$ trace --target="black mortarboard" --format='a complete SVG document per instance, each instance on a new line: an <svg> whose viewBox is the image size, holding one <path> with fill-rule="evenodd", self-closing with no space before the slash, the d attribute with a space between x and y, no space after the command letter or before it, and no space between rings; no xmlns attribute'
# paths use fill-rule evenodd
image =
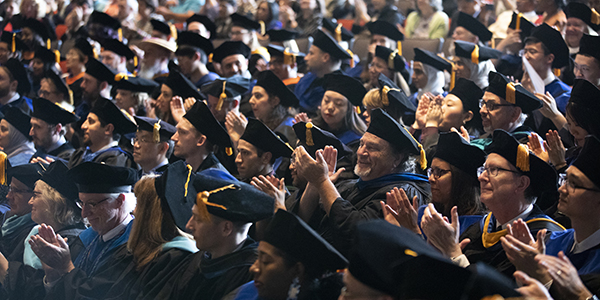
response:
<svg viewBox="0 0 600 300"><path fill-rule="evenodd" d="M268 195L248 184L235 180L227 180L201 174L197 174L195 179L193 185L197 193L196 202L196 206L201 217L208 219L210 218L209 214L234 222L239 222L250 223L262 220L272 216L274 212L274 199Z"/></svg>
<svg viewBox="0 0 600 300"><path fill-rule="evenodd" d="M36 19L32 18L28 18L24 20L23 26L25 29L25 27L30 29L36 34L41 37L45 44L50 37L50 34L47 27L41 22Z"/></svg>
<svg viewBox="0 0 600 300"><path fill-rule="evenodd" d="M212 60L219 63L225 58L232 55L240 54L244 56L245 58L249 58L251 51L249 47L240 41L226 41L214 50Z"/></svg>
<svg viewBox="0 0 600 300"><path fill-rule="evenodd" d="M46 171L41 178L42 181L46 182L49 186L53 188L66 198L72 206L76 207L76 202L75 202L78 198L78 189L74 181L68 177L68 172L69 170L67 166L64 162L60 160L56 160L49 165Z"/></svg>
<svg viewBox="0 0 600 300"><path fill-rule="evenodd" d="M135 132L138 126L134 122L133 117L129 116L125 111L121 110L111 101L107 99L101 97L95 102L93 107L91 108L90 112L95 114L103 121L108 124L113 124L115 133L123 134Z"/></svg>
<svg viewBox="0 0 600 300"><path fill-rule="evenodd" d="M149 94L153 92L159 85L158 83L152 80L134 76L129 76L122 74L117 74L114 79L115 79L113 86L114 89L121 89L130 91L135 92L144 92Z"/></svg>
<svg viewBox="0 0 600 300"><path fill-rule="evenodd" d="M28 48L23 42L17 35L17 33L15 33L7 31L3 31L0 37L0 41L8 44L9 51L12 52L26 50L28 50Z"/></svg>
<svg viewBox="0 0 600 300"><path fill-rule="evenodd" d="M508 28L510 28L514 30L521 30L520 36L522 41L524 41L526 37L530 36L531 32L536 26L525 18L522 14L513 12L512 18Z"/></svg>
<svg viewBox="0 0 600 300"><path fill-rule="evenodd" d="M11 73L16 81L18 81L17 92L21 95L26 95L30 92L31 88L31 83L26 70L22 63L18 60L14 58L9 58L5 65L5 66Z"/></svg>
<svg viewBox="0 0 600 300"><path fill-rule="evenodd" d="M367 91L364 87L360 81L350 76L335 73L331 73L324 76L325 82L324 87L325 91L333 91L338 93L346 97L349 102L354 106L361 106L363 98Z"/></svg>
<svg viewBox="0 0 600 300"><path fill-rule="evenodd" d="M455 41L455 52L456 56L466 58L472 62L476 64L491 59L497 59L502 56L502 52L492 48L484 46L480 46L473 43L461 41Z"/></svg>
<svg viewBox="0 0 600 300"><path fill-rule="evenodd" d="M324 52L328 53L335 58L340 59L350 59L352 58L349 53L340 46L336 40L328 34L319 29L313 33L314 42L313 40L313 45L317 47Z"/></svg>
<svg viewBox="0 0 600 300"><path fill-rule="evenodd" d="M485 163L486 153L478 147L472 145L461 137L458 133L452 132L440 133L438 141L437 148L434 158L438 158L443 160L457 168L463 171L474 179L478 178L477 173L477 169Z"/></svg>
<svg viewBox="0 0 600 300"><path fill-rule="evenodd" d="M470 265L466 268L471 274L469 281L464 288L461 299L477 300L489 298L508 299L516 299L521 298L522 295L516 290L517 288L515 282L488 265L482 262L478 262Z"/></svg>
<svg viewBox="0 0 600 300"><path fill-rule="evenodd" d="M252 118L248 118L248 123L243 134L240 138L255 146L257 148L265 152L270 152L274 158L283 157L289 158L292 155L293 149L285 142L264 124L259 120Z"/></svg>
<svg viewBox="0 0 600 300"><path fill-rule="evenodd" d="M204 99L200 93L195 85L187 78L179 72L174 70L170 70L169 76L164 84L171 88L174 96L179 96L185 100L190 97L196 98L198 100Z"/></svg>
<svg viewBox="0 0 600 300"><path fill-rule="evenodd" d="M577 157L572 164L572 166L576 167L582 172L593 182L596 187L600 187L600 146L600 142L597 137L592 135L588 135L585 140L585 143L580 153Z"/></svg>
<svg viewBox="0 0 600 300"><path fill-rule="evenodd" d="M49 124L69 124L78 121L79 117L72 112L65 109L58 104L53 103L47 99L41 98L33 98L33 108L32 117L42 120Z"/></svg>
<svg viewBox="0 0 600 300"><path fill-rule="evenodd" d="M450 92L461 100L463 104L464 111L471 111L475 114L479 114L479 102L482 98L485 92L479 88L473 81L463 78L459 78L456 83L454 87Z"/></svg>
<svg viewBox="0 0 600 300"><path fill-rule="evenodd" d="M487 146L485 150L488 154L495 153L503 157L513 165L524 175L530 178L530 185L533 189L536 195L540 195L544 192L549 192L556 191L557 187L557 174L554 168L531 152L529 150L526 145L521 144L509 133L500 129L493 131L493 138L492 143Z"/></svg>
<svg viewBox="0 0 600 300"><path fill-rule="evenodd" d="M237 75L232 77L224 79L217 79L210 83L205 84L201 88L202 93L206 95L211 95L220 99L222 94L226 94L224 98L231 98L243 95L249 90L250 80L241 76L242 75Z"/></svg>
<svg viewBox="0 0 600 300"><path fill-rule="evenodd" d="M156 19L151 19L150 22L152 26L153 30L159 31L160 32L166 35L171 35L171 28L169 24Z"/></svg>
<svg viewBox="0 0 600 300"><path fill-rule="evenodd" d="M337 158L339 159L352 153L353 151L338 139L335 135L316 126L311 123L298 122L292 126L299 141L299 145L303 146L310 155L314 157L317 150L326 148L324 146L332 146L337 149L338 153Z"/></svg>
<svg viewBox="0 0 600 300"><path fill-rule="evenodd" d="M121 28L121 24L119 20L110 16L110 15L106 14L106 13L95 10L90 16L88 22L88 24L100 24L102 25L116 30L117 29Z"/></svg>
<svg viewBox="0 0 600 300"><path fill-rule="evenodd" d="M407 151L413 154L420 155L420 159L419 163L422 170L427 167L427 163L424 150L421 144L417 142L415 138L400 124L379 107L371 111L371 122L367 130L367 132L372 134L390 143L395 149L401 153Z"/></svg>
<svg viewBox="0 0 600 300"><path fill-rule="evenodd" d="M27 138L31 140L29 134L31 127L30 120L30 116L19 108L17 107L7 105L2 108L2 112L4 115L4 119L14 127Z"/></svg>
<svg viewBox="0 0 600 300"><path fill-rule="evenodd" d="M403 71L406 67L405 61L403 57L397 53L399 52L382 46L376 46L375 52L375 56L378 57L387 62L387 67L397 72Z"/></svg>
<svg viewBox="0 0 600 300"><path fill-rule="evenodd" d="M176 127L170 124L159 119L146 117L142 117L134 116L136 122L138 127L138 131L147 131L153 133L153 138L155 142L168 141L176 132Z"/></svg>
<svg viewBox="0 0 600 300"><path fill-rule="evenodd" d="M197 48L202 50L207 55L213 52L214 48L212 42L209 40L196 33L188 31L182 31L178 35L177 43L178 47L185 46L189 46Z"/></svg>
<svg viewBox="0 0 600 300"><path fill-rule="evenodd" d="M63 78L62 78L61 74L59 74L54 70L50 69L45 72L44 78L47 78L51 80L54 84L59 92L64 94L65 97L70 97L71 93L70 94L70 89Z"/></svg>
<svg viewBox="0 0 600 300"><path fill-rule="evenodd" d="M354 38L354 34L350 31L343 27L341 23L338 23L335 19L323 18L322 22L323 24L323 28L327 30L335 39L338 43L342 41L348 41Z"/></svg>
<svg viewBox="0 0 600 300"><path fill-rule="evenodd" d="M24 164L16 166L9 168L7 173L9 178L15 178L24 184L30 189L33 190L37 181L41 179L45 171L45 167L40 163L31 163L29 164Z"/></svg>
<svg viewBox="0 0 600 300"><path fill-rule="evenodd" d="M457 26L461 26L473 34L479 37L480 42L486 42L492 39L492 32L489 31L484 24L470 15L463 12L459 12L458 17L456 22Z"/></svg>
<svg viewBox="0 0 600 300"><path fill-rule="evenodd" d="M445 71L452 72L452 63L449 61L439 56L432 52L418 48L414 48L414 54L415 52L414 61L420 62L428 65L440 71Z"/></svg>
<svg viewBox="0 0 600 300"><path fill-rule="evenodd" d="M38 47L35 52L34 54L34 58L38 58L38 59L42 60L43 63L47 64L47 63L51 64L56 63L60 63L60 53L50 50L44 47Z"/></svg>
<svg viewBox="0 0 600 300"><path fill-rule="evenodd" d="M193 185L196 174L188 166L184 161L177 161L169 166L161 176L156 178L154 184L157 194L163 203L163 207L168 207L171 215L174 219L175 223L180 229L185 231L186 225L189 220L192 216L192 208L195 203L197 193Z"/></svg>
<svg viewBox="0 0 600 300"><path fill-rule="evenodd" d="M215 40L216 36L216 26L212 20L206 16L204 15L194 14L194 15L187 19L186 22L186 29L189 30L187 27L190 23L194 22L198 22L204 25L204 26L210 33L210 38Z"/></svg>
<svg viewBox="0 0 600 300"><path fill-rule="evenodd" d="M569 55L569 49L560 32L551 27L547 23L543 23L531 31L531 37L537 38L539 40L547 47L554 56L554 60L552 64L552 68L561 68L569 65L570 56Z"/></svg>
<svg viewBox="0 0 600 300"><path fill-rule="evenodd" d="M70 169L67 176L77 185L79 193L128 193L132 191L132 187L139 179L138 173L135 169L126 167L114 166L103 163L91 162L84 162Z"/></svg>
<svg viewBox="0 0 600 300"><path fill-rule="evenodd" d="M298 33L298 32L285 29L271 29L266 32L269 37L270 42L282 42L295 39L297 37Z"/></svg>
<svg viewBox="0 0 600 300"><path fill-rule="evenodd" d="M93 48L87 40L88 39L82 38L77 38L73 47L80 50L82 53L90 59L94 59L96 55Z"/></svg>
<svg viewBox="0 0 600 300"><path fill-rule="evenodd" d="M384 21L376 21L374 22L370 22L366 24L367 27L373 36L374 34L386 36L386 37L395 41L404 41L404 35L400 32L396 26L388 22Z"/></svg>
<svg viewBox="0 0 600 300"><path fill-rule="evenodd" d="M569 101L580 105L589 109L593 109L595 110L600 109L600 89L596 86L590 82L584 79L575 79L573 85Z"/></svg>
<svg viewBox="0 0 600 300"><path fill-rule="evenodd" d="M114 83L116 72L114 71L103 63L96 59L90 58L86 64L86 73L94 77L100 82L105 81L112 85Z"/></svg>
<svg viewBox="0 0 600 300"><path fill-rule="evenodd" d="M234 14L230 15L231 21L233 26L237 26L242 27L249 30L257 30L261 29L261 26L259 22L253 20L246 16L236 13L232 13Z"/></svg>
<svg viewBox="0 0 600 300"><path fill-rule="evenodd" d="M263 241L270 244L291 257L296 261L300 261L309 270L320 273L327 271L334 272L340 269L344 269L348 264L346 258L316 232L307 224L295 215L289 212L279 209L265 230L265 235Z"/></svg>
<svg viewBox="0 0 600 300"><path fill-rule="evenodd" d="M134 59L135 55L135 53L127 46L123 43L116 39L107 39L103 41L102 46L104 49L115 53L116 54L124 57L128 60Z"/></svg>
<svg viewBox="0 0 600 300"><path fill-rule="evenodd" d="M230 138L227 132L223 127L216 119L204 101L197 101L184 116L200 133L204 134L211 143L228 148L232 147Z"/></svg>
<svg viewBox="0 0 600 300"><path fill-rule="evenodd" d="M542 102L537 97L527 90L519 83L514 83L507 77L499 73L490 70L489 77L489 85L486 90L504 99L510 103L520 107L525 114L533 111L542 107Z"/></svg>
<svg viewBox="0 0 600 300"><path fill-rule="evenodd" d="M287 49L289 48L284 48L284 47L271 44L269 44L266 48L271 56L272 57L283 57L284 59L284 64L291 65L294 63L299 63L304 60L305 55L304 53L300 53L300 52L297 53L291 52Z"/></svg>
<svg viewBox="0 0 600 300"><path fill-rule="evenodd" d="M267 92L278 97L280 100L280 104L286 107L298 107L299 101L293 92L270 70L259 72L256 77L257 79L255 86L259 86L264 88Z"/></svg>
<svg viewBox="0 0 600 300"><path fill-rule="evenodd" d="M583 3L575 2L569 2L565 10L565 15L566 13L567 18L577 18L581 20L593 29L593 30L598 31L600 28L600 14L594 10L593 10L587 5Z"/></svg>
<svg viewBox="0 0 600 300"><path fill-rule="evenodd" d="M586 55L589 56L594 57L600 64L600 37L598 36L593 36L585 34L584 33L580 41L580 46L578 54Z"/></svg>
<svg viewBox="0 0 600 300"><path fill-rule="evenodd" d="M385 106L395 106L399 107L403 110L412 112L416 111L416 107L413 104L399 87L387 77L383 74L381 72L378 78L379 85L382 89L380 91L382 99L382 104Z"/></svg>

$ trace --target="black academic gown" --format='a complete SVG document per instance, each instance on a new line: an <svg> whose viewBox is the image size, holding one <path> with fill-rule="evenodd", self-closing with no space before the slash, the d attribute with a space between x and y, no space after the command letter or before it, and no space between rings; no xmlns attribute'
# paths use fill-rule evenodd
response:
<svg viewBox="0 0 600 300"><path fill-rule="evenodd" d="M224 167L213 153L210 153L203 161L200 165L195 171L197 173L207 169L212 168L218 169L228 173L227 169Z"/></svg>
<svg viewBox="0 0 600 300"><path fill-rule="evenodd" d="M75 150L68 141L59 147L49 152L47 152L41 149L37 150L32 157L32 159L40 157L41 158L51 157L56 159L57 158L67 161L69 161L71 156L74 152Z"/></svg>
<svg viewBox="0 0 600 300"><path fill-rule="evenodd" d="M28 103L27 104L27 100L21 95L18 99L0 107L0 111L3 111L3 108L6 106L16 107L21 109L23 111L28 114L31 114L32 110Z"/></svg>
<svg viewBox="0 0 600 300"><path fill-rule="evenodd" d="M70 169L86 161L90 161L108 164L108 165L126 167L137 169L137 165L134 161L132 155L124 151L118 146L115 146L108 149L99 151L96 154L93 159L87 160L83 157L86 153L87 148L81 148L75 151L72 155L69 161L68 166Z"/></svg>

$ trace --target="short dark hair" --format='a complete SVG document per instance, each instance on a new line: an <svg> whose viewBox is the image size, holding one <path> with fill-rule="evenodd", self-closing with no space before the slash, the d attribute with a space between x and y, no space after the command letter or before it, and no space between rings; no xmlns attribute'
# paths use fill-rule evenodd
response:
<svg viewBox="0 0 600 300"><path fill-rule="evenodd" d="M200 53L200 61L204 64L208 63L207 62L207 56L205 52L201 49L196 47L193 47L188 45L179 46L175 53L175 56L182 56L190 58L190 59L193 58L196 53Z"/></svg>
<svg viewBox="0 0 600 300"><path fill-rule="evenodd" d="M552 53L551 52L542 41L535 37L530 37L532 36L525 38L525 45L540 43L544 53L544 55L548 55Z"/></svg>
<svg viewBox="0 0 600 300"><path fill-rule="evenodd" d="M597 115L596 110L583 105L576 102L569 101L566 107L566 114L571 117L576 124L587 131L590 135L600 136L600 120Z"/></svg>

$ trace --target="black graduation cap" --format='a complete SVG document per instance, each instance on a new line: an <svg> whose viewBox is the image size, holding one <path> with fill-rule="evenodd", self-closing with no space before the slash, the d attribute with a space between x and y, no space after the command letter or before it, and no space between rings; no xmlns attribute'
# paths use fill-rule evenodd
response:
<svg viewBox="0 0 600 300"><path fill-rule="evenodd" d="M284 29L271 29L266 32L269 37L270 42L282 42L295 39L298 35L298 32L290 30Z"/></svg>
<svg viewBox="0 0 600 300"><path fill-rule="evenodd" d="M69 170L67 175L77 185L79 193L128 193L132 191L132 187L139 179L138 173L135 169L126 167L114 166L103 163L91 162L84 162Z"/></svg>
<svg viewBox="0 0 600 300"><path fill-rule="evenodd" d="M326 148L324 146L332 146L338 150L338 154L337 156L338 160L352 153L352 150L338 139L335 135L316 126L310 122L308 123L302 122L298 122L292 126L299 141L299 146L302 145L313 158L317 150Z"/></svg>
<svg viewBox="0 0 600 300"><path fill-rule="evenodd" d="M596 58L597 61L600 62L600 37L598 36L593 36L585 34L584 33L580 41L580 46L578 54L580 54L590 56Z"/></svg>
<svg viewBox="0 0 600 300"><path fill-rule="evenodd" d="M293 92L270 70L259 72L256 77L257 81L255 85L262 87L269 93L276 96L280 99L280 104L286 107L296 107L299 105L299 101Z"/></svg>
<svg viewBox="0 0 600 300"><path fill-rule="evenodd" d="M328 34L319 29L313 33L314 42L313 40L313 45L317 47L321 50L325 52L338 59L350 59L352 58L349 53L340 46L336 40Z"/></svg>
<svg viewBox="0 0 600 300"><path fill-rule="evenodd" d="M134 76L130 76L120 73L115 76L115 80L113 86L114 89L121 89L130 91L135 92L144 92L149 94L153 92L159 85L158 83L152 80Z"/></svg>
<svg viewBox="0 0 600 300"><path fill-rule="evenodd" d="M426 156L422 146L405 128L380 108L376 108L371 111L371 122L367 130L367 132L377 136L382 139L386 140L388 142L401 153L407 151L413 154L420 155L420 167L424 170L427 166Z"/></svg>
<svg viewBox="0 0 600 300"><path fill-rule="evenodd" d="M30 120L30 116L18 107L10 106L7 105L2 108L2 112L4 115L4 119L14 127L27 138L31 140L29 134L31 127Z"/></svg>
<svg viewBox="0 0 600 300"><path fill-rule="evenodd" d="M134 123L134 119L123 110L121 110L111 101L107 99L100 97L94 104L90 111L90 112L95 114L102 120L108 124L109 123L114 125L114 133L125 134L135 132L138 126Z"/></svg>
<svg viewBox="0 0 600 300"><path fill-rule="evenodd" d="M489 31L484 24L470 15L463 12L459 12L457 22L457 26L461 26L473 34L479 37L479 41L486 42L492 39L492 32Z"/></svg>
<svg viewBox="0 0 600 300"><path fill-rule="evenodd" d="M258 30L262 29L260 23L247 17L237 13L232 13L234 14L230 15L231 21L233 26L237 26L250 30Z"/></svg>
<svg viewBox="0 0 600 300"><path fill-rule="evenodd" d="M56 71L52 69L50 69L45 72L44 77L50 79L54 84L59 92L71 98L71 104L72 102L72 93L70 89L63 78L62 77L58 70Z"/></svg>
<svg viewBox="0 0 600 300"><path fill-rule="evenodd" d="M201 88L202 93L206 95L211 95L218 98L231 98L243 95L249 90L250 80L240 75L237 75L232 77L224 79L217 79L210 83L204 84ZM226 96L222 97L223 93Z"/></svg>
<svg viewBox="0 0 600 300"><path fill-rule="evenodd" d="M121 28L121 24L119 20L110 16L110 15L106 14L106 13L95 10L90 16L88 22L88 24L100 24L107 27L117 30L117 29Z"/></svg>
<svg viewBox="0 0 600 300"><path fill-rule="evenodd" d="M567 18L577 18L581 20L593 29L593 30L598 31L600 28L600 14L583 3L575 2L569 2L565 10L565 15L566 13Z"/></svg>
<svg viewBox="0 0 600 300"><path fill-rule="evenodd" d="M206 220L212 215L231 221L249 223L259 221L271 217L274 212L274 199L268 195L248 184L235 180L228 180L204 175L200 173L196 175L193 185L197 193L196 200L196 206L201 217Z"/></svg>
<svg viewBox="0 0 600 300"><path fill-rule="evenodd" d="M404 287L399 277L404 277L399 269L406 269L407 264L411 266L408 270L416 271L414 267L410 262L420 257L425 256L438 261L448 261L441 254L418 235L405 228L393 225L383 220L374 220L361 223L356 226L355 232L354 243L350 251L348 269L352 276L362 283L376 290L392 296L399 295Z"/></svg>
<svg viewBox="0 0 600 300"><path fill-rule="evenodd" d="M62 107L58 104L43 98L33 98L33 108L32 117L42 120L49 124L69 124L75 122L79 120L78 116Z"/></svg>
<svg viewBox="0 0 600 300"><path fill-rule="evenodd" d="M251 50L247 45L240 41L226 41L214 50L212 60L219 63L225 58L232 55L241 54L246 58L250 57Z"/></svg>
<svg viewBox="0 0 600 300"><path fill-rule="evenodd" d="M135 55L133 51L127 46L123 43L116 39L107 39L102 43L102 47L106 50L113 52L118 55L124 57L128 60L134 59Z"/></svg>
<svg viewBox="0 0 600 300"><path fill-rule="evenodd" d="M213 52L214 48L212 42L209 40L196 33L188 31L182 31L178 35L177 43L178 47L185 46L189 46L197 48L202 50L207 55Z"/></svg>
<svg viewBox="0 0 600 300"><path fill-rule="evenodd" d="M592 135L588 135L585 140L585 143L580 153L577 157L572 164L572 166L576 167L582 172L593 182L596 187L600 187L600 172L598 171L600 168L600 142L597 137Z"/></svg>
<svg viewBox="0 0 600 300"><path fill-rule="evenodd" d="M168 77L164 84L171 88L174 96L179 96L185 100L190 97L195 98L199 100L204 98L200 93L195 85L191 81L178 71L174 70L170 70Z"/></svg>
<svg viewBox="0 0 600 300"><path fill-rule="evenodd" d="M161 176L156 178L154 184L157 194L163 203L163 207L168 207L171 214L176 224L180 229L185 231L186 224L192 216L192 208L195 203L197 193L193 185L196 175L186 163L181 160L169 165L167 169Z"/></svg>
<svg viewBox="0 0 600 300"><path fill-rule="evenodd" d="M42 62L46 64L47 63L53 64L54 63L60 63L60 53L47 49L43 47L38 47L34 54L34 58L38 58L38 59L42 60Z"/></svg>
<svg viewBox="0 0 600 300"><path fill-rule="evenodd" d="M510 28L514 30L521 30L520 36L522 41L524 41L526 37L530 36L531 32L536 26L525 18L521 13L517 14L518 13L513 12L512 18L508 28Z"/></svg>
<svg viewBox="0 0 600 300"><path fill-rule="evenodd" d="M210 33L210 38L215 40L216 36L216 26L214 22L209 18L207 16L198 14L194 14L194 15L187 19L186 22L186 29L190 23L194 22L198 22L204 25L204 26Z"/></svg>
<svg viewBox="0 0 600 300"><path fill-rule="evenodd" d="M471 111L475 114L479 114L479 102L482 98L485 92L479 88L473 81L463 78L459 78L456 83L454 88L450 92L450 94L453 94L461 100L463 104L465 111Z"/></svg>
<svg viewBox="0 0 600 300"><path fill-rule="evenodd" d="M569 101L590 109L600 109L600 89L590 82L584 79L575 79L573 85L571 93L571 97Z"/></svg>
<svg viewBox="0 0 600 300"><path fill-rule="evenodd" d="M344 269L348 264L346 258L316 232L307 224L294 214L283 210L278 210L265 230L265 235L263 241L268 243L290 256L296 261L300 261L308 269L321 273L328 271L334 272L340 269Z"/></svg>
<svg viewBox="0 0 600 300"><path fill-rule="evenodd" d="M482 262L478 262L470 265L466 268L471 274L468 284L464 288L463 294L461 299L483 299L496 297L499 299L517 299L523 296L516 290L517 288L515 282L488 265Z"/></svg>
<svg viewBox="0 0 600 300"><path fill-rule="evenodd" d="M26 70L22 63L18 60L14 58L9 58L5 65L11 73L16 81L18 81L17 92L21 95L26 95L30 92L31 88L31 83Z"/></svg>
<svg viewBox="0 0 600 300"><path fill-rule="evenodd" d="M492 48L484 46L480 46L476 44L468 42L460 41L455 41L455 52L456 56L465 58L470 59L472 63L478 64L481 62L491 59L497 59L502 56L502 52Z"/></svg>
<svg viewBox="0 0 600 300"><path fill-rule="evenodd" d="M486 91L490 92L504 99L510 103L520 107L525 114L533 111L542 107L542 102L537 97L527 90L519 83L514 83L507 77L499 73L490 70L489 77L489 85Z"/></svg>
<svg viewBox="0 0 600 300"><path fill-rule="evenodd" d="M452 63L449 61L439 56L432 52L418 48L414 48L414 54L415 52L414 61L423 63L433 67L438 70L443 71L445 70L452 73Z"/></svg>
<svg viewBox="0 0 600 300"><path fill-rule="evenodd" d="M552 68L561 68L569 65L570 56L569 55L569 49L560 32L551 27L547 23L543 23L531 31L531 37L534 37L541 41L550 51L554 56L554 60L552 64Z"/></svg>
<svg viewBox="0 0 600 300"><path fill-rule="evenodd" d="M342 95L347 98L350 103L354 106L361 106L363 98L367 91L364 87L360 81L350 76L345 75L336 73L329 73L324 76L325 82L324 87L325 91L333 91L338 93Z"/></svg>
<svg viewBox="0 0 600 300"><path fill-rule="evenodd" d="M252 118L248 118L248 123L243 134L240 138L248 142L263 151L272 153L274 158L283 157L291 157L293 150L292 148L264 124L259 120Z"/></svg>
<svg viewBox="0 0 600 300"><path fill-rule="evenodd" d="M382 102L384 106L395 106L399 107L403 110L413 112L417 109L404 93L394 82L384 75L385 74L380 73L378 80L379 85L381 88L380 92L382 98Z"/></svg>
<svg viewBox="0 0 600 300"><path fill-rule="evenodd" d="M284 47L271 44L266 47L266 48L271 56L271 57L275 56L276 57L283 57L284 59L284 64L290 65L294 63L298 63L299 64L304 59L305 55L304 53L298 52L290 52L288 48L284 48Z"/></svg>
<svg viewBox="0 0 600 300"><path fill-rule="evenodd" d="M31 190L33 190L37 181L41 179L45 171L45 166L40 163L33 163L29 164L24 164L16 166L9 168L7 173L9 178L15 178L21 182L25 185Z"/></svg>
<svg viewBox="0 0 600 300"><path fill-rule="evenodd" d="M115 79L116 72L97 59L90 58L86 64L86 73L96 78L100 82L105 81L112 85L114 83Z"/></svg>
<svg viewBox="0 0 600 300"><path fill-rule="evenodd" d="M540 195L544 192L552 192L557 190L557 183L558 177L555 169L546 162L530 152L526 145L521 144L509 133L501 129L497 129L493 133L492 143L487 146L485 150L488 154L495 153L503 157L513 165L524 175L530 178L530 184L536 195Z"/></svg>
<svg viewBox="0 0 600 300"><path fill-rule="evenodd" d="M437 148L434 158L438 158L443 160L457 168L463 171L474 179L478 178L477 173L477 169L485 163L486 157L486 153L478 147L472 145L461 137L458 133L452 132L440 133L438 141Z"/></svg>
<svg viewBox="0 0 600 300"><path fill-rule="evenodd" d="M31 29L34 33L41 37L44 42L45 44L49 38L50 40L50 32L49 32L47 27L41 22L36 19L32 18L28 18L24 20L23 27Z"/></svg>
<svg viewBox="0 0 600 300"><path fill-rule="evenodd" d="M375 34L384 36L395 41L404 41L404 35L400 32L396 26L388 22L378 20L380 21L370 22L366 24L368 29L373 36Z"/></svg>
<svg viewBox="0 0 600 300"><path fill-rule="evenodd" d="M8 44L10 53L11 52L29 50L29 49L25 43L17 36L17 33L15 33L7 31L3 31L0 37L0 42L3 42Z"/></svg>
<svg viewBox="0 0 600 300"><path fill-rule="evenodd" d="M323 28L327 30L335 39L338 43L342 41L348 41L354 38L354 34L342 26L342 24L337 22L335 19L323 18L322 23Z"/></svg>
<svg viewBox="0 0 600 300"><path fill-rule="evenodd" d="M95 59L96 55L93 48L87 40L86 38L77 38L73 47L80 50L82 53L90 59Z"/></svg>
<svg viewBox="0 0 600 300"><path fill-rule="evenodd" d="M396 51L383 46L376 46L375 52L375 56L378 57L387 62L388 68L393 70L397 72L400 72L406 69L406 64L404 58Z"/></svg>
<svg viewBox="0 0 600 300"><path fill-rule="evenodd" d="M78 198L78 189L74 181L68 177L68 172L69 170L67 166L64 162L60 160L56 160L50 164L41 178L41 180L48 184L49 186L53 188L66 198L72 206L77 207L76 202Z"/></svg>
<svg viewBox="0 0 600 300"><path fill-rule="evenodd" d="M197 101L184 116L200 133L204 134L211 143L228 148L233 147L229 136L227 132L223 127L216 119L204 101ZM225 149L229 152L230 149Z"/></svg>
<svg viewBox="0 0 600 300"><path fill-rule="evenodd" d="M171 35L171 28L169 24L156 19L151 19L150 22L152 26L153 30L159 31L160 32L166 35Z"/></svg>
<svg viewBox="0 0 600 300"><path fill-rule="evenodd" d="M170 124L159 119L146 117L142 117L134 116L136 122L138 127L138 131L147 131L153 133L153 140L158 143L170 140L172 136L176 133L176 127Z"/></svg>

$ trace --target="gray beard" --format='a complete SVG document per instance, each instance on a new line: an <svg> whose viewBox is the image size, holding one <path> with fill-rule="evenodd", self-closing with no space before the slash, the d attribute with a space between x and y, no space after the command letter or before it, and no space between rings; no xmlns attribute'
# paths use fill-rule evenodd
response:
<svg viewBox="0 0 600 300"><path fill-rule="evenodd" d="M357 176L361 177L368 176L372 171L372 169L370 168L365 168L367 169L360 168L358 164L356 166L355 164L354 172Z"/></svg>
<svg viewBox="0 0 600 300"><path fill-rule="evenodd" d="M155 64L150 66L146 65L142 65L138 73L138 76L145 79L152 80L153 80L154 77L162 72L160 62L156 62Z"/></svg>

